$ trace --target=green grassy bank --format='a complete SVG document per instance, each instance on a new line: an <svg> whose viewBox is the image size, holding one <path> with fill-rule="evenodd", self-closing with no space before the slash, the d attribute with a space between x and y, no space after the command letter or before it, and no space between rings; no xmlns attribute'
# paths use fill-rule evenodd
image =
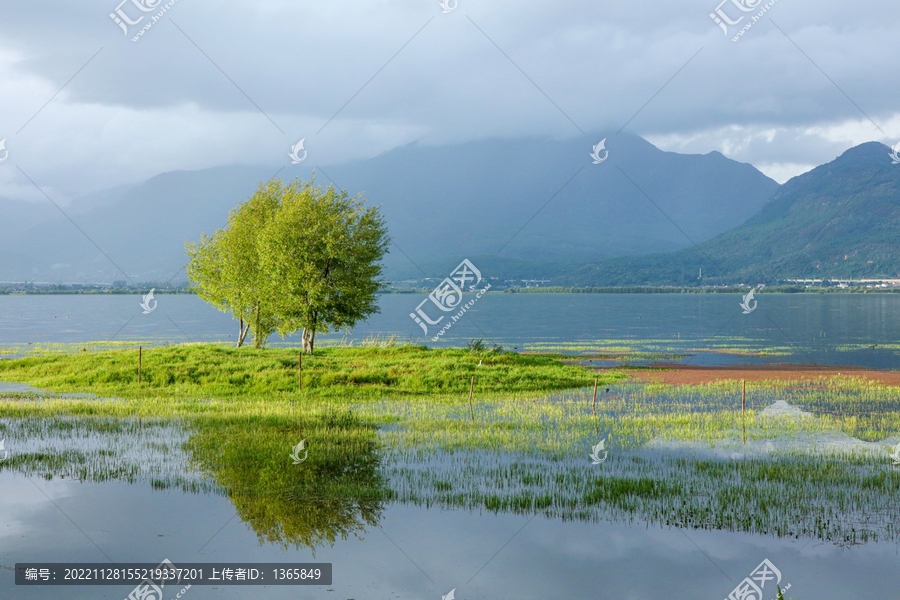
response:
<svg viewBox="0 0 900 600"><path fill-rule="evenodd" d="M212 344L190 344L166 347L105 349L89 345L47 350L44 354L0 362L0 381L15 382L58 393L92 393L99 396L132 399L163 397L185 399L208 398L256 398L296 400L339 398L349 401L416 396L466 397L475 376L475 390L481 398L523 394L537 394L593 384L594 376L582 367L560 363L561 355L525 355L512 353L472 352L462 349L429 349L423 346L363 347L325 347L301 358L296 349L276 348L265 349L233 348ZM603 375L603 383L626 378L621 372Z"/></svg>

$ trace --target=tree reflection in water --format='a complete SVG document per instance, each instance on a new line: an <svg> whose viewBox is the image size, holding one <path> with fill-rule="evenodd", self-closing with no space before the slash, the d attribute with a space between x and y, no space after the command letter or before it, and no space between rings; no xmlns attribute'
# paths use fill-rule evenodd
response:
<svg viewBox="0 0 900 600"><path fill-rule="evenodd" d="M292 447L300 442L295 424L280 418L251 418L242 422L233 419L201 419L194 422L195 431L187 445L198 468L213 479L230 499L242 520L250 524L262 542L313 549L326 543L333 544L338 538L361 537L367 527L376 527L386 503L393 496L379 470L380 460L376 452L376 427L362 423L349 412L340 413L328 412L304 417L300 425L308 452L307 460L295 465L290 457Z"/></svg>

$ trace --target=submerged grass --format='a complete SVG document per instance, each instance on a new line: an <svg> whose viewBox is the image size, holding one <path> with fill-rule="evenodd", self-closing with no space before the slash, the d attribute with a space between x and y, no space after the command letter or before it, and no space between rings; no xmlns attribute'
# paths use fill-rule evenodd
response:
<svg viewBox="0 0 900 600"><path fill-rule="evenodd" d="M392 463L387 471L398 499L419 505L547 515L565 520L646 522L662 526L753 533L783 537L811 537L842 545L897 539L900 511L895 501L900 475L886 464L876 465L870 460L800 455L762 455L723 460L693 456L663 456L656 454L611 455L600 467L586 461L551 461L485 453L455 453L424 463Z"/></svg>
<svg viewBox="0 0 900 600"><path fill-rule="evenodd" d="M53 398L32 394L4 394L0 407L0 434L12 456L0 468L46 477L61 476L91 481L148 479L154 487L226 493L244 520L252 524L262 541L316 547L376 525L385 501L528 513L583 520L641 520L667 526L711 528L783 536L811 536L843 545L898 538L900 471L891 465L886 449L900 440L900 390L851 377L832 378L812 384L770 382L748 386L747 409L742 415L740 389L731 381L689 387L625 382L624 373L604 372L596 405L591 402L595 375L579 366L563 364L560 356L474 354L463 350L433 350L412 346L395 347L375 341L365 348L328 348L303 361L303 393L297 393L295 350L236 350L207 344L145 350L143 383L137 383L135 350L100 349L79 354L60 352L0 362L0 378L60 392L90 392L116 400ZM586 458L591 447L604 438L610 457L599 466ZM303 439L310 457L294 466L288 454ZM471 410L467 397L472 375L476 376ZM306 512L295 510L301 497Z"/></svg>

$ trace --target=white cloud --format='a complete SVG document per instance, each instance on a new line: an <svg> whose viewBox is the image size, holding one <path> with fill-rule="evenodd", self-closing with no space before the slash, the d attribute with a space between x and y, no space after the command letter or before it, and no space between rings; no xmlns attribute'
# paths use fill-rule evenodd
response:
<svg viewBox="0 0 900 600"><path fill-rule="evenodd" d="M882 122L881 127L888 135L883 135L865 118L848 119L832 123L790 126L748 125L733 125L689 132L644 136L653 144L664 150L683 153L704 153L715 150L737 161L750 163L771 178L782 183L819 165L833 160L849 148L869 141L879 141L891 146L900 140L900 111Z"/></svg>

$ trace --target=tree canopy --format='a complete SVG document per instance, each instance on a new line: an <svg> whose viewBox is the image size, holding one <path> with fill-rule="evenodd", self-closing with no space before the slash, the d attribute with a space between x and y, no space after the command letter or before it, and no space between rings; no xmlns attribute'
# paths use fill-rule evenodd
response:
<svg viewBox="0 0 900 600"><path fill-rule="evenodd" d="M233 315L241 323L237 346L243 345L248 331L253 330L254 347L261 347L275 330L283 337L302 328L303 350L313 353L316 333L326 333L332 329L348 328L378 311L375 294L382 284L380 263L389 243L386 224L377 207L366 207L360 195L351 198L346 190L316 187L314 178L308 182L297 180L288 184L276 179L261 185L253 196L231 211L225 228L215 231L211 238L202 233L199 243L186 243L189 260L186 269L193 288L202 299Z"/></svg>

